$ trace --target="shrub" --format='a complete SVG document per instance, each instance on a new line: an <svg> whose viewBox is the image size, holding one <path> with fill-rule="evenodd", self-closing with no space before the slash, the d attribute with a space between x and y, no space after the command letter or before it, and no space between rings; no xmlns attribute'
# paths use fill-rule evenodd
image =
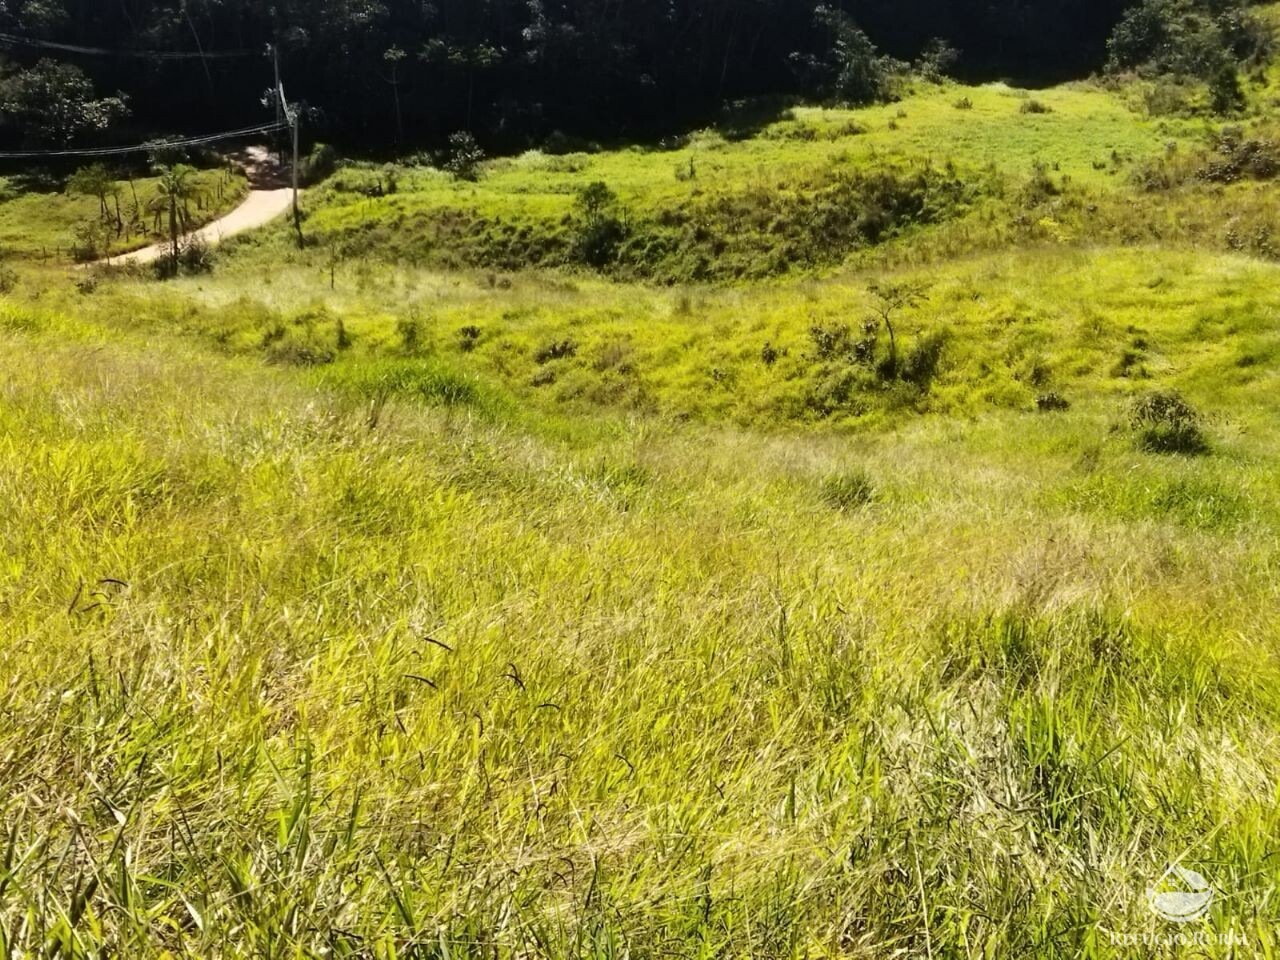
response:
<svg viewBox="0 0 1280 960"><path fill-rule="evenodd" d="M960 58L960 52L941 38L932 38L926 45L914 65L915 71L926 81L940 83L946 80Z"/></svg>
<svg viewBox="0 0 1280 960"><path fill-rule="evenodd" d="M1037 409L1042 413L1053 412L1063 412L1069 410L1071 406L1070 401L1058 394L1053 392L1039 395L1036 400Z"/></svg>
<svg viewBox="0 0 1280 960"><path fill-rule="evenodd" d="M934 377L940 364L947 339L947 335L943 331L924 336L913 346L902 365L901 374L902 379L921 388L927 387Z"/></svg>
<svg viewBox="0 0 1280 960"><path fill-rule="evenodd" d="M1048 167L1043 162L1038 162L1033 165L1032 175L1022 190L1021 199L1024 206L1031 208L1038 206L1048 200L1061 195L1062 189L1050 176Z"/></svg>
<svg viewBox="0 0 1280 960"><path fill-rule="evenodd" d="M468 325L459 329L457 334L460 348L463 352L470 352L474 350L479 343L483 331L478 326L472 325Z"/></svg>
<svg viewBox="0 0 1280 960"><path fill-rule="evenodd" d="M828 361L854 355L854 345L850 328L846 323L839 325L812 325L809 332L814 347L813 358L819 361Z"/></svg>
<svg viewBox="0 0 1280 960"><path fill-rule="evenodd" d="M804 395L804 407L808 412L821 418L831 417L838 412L858 414L864 411L864 405L854 397L864 383L856 368L845 366L819 368Z"/></svg>
<svg viewBox="0 0 1280 960"><path fill-rule="evenodd" d="M1160 73L1214 80L1226 65L1263 59L1271 44L1269 31L1259 19L1250 15L1241 0L1144 0L1130 8L1115 29L1108 43L1110 55L1109 66L1112 70L1143 69Z"/></svg>
<svg viewBox="0 0 1280 960"><path fill-rule="evenodd" d="M874 485L868 475L861 470L827 476L821 484L821 497L827 504L839 510L846 511L858 509L872 502L875 495Z"/></svg>
<svg viewBox="0 0 1280 960"><path fill-rule="evenodd" d="M1051 107L1044 103L1033 98L1023 102L1020 107L1020 113L1025 114L1040 115L1049 114L1053 112Z"/></svg>
<svg viewBox="0 0 1280 960"><path fill-rule="evenodd" d="M1214 113L1221 115L1235 114L1245 106L1245 95L1237 70L1231 64L1223 64L1214 74L1209 83L1210 105Z"/></svg>
<svg viewBox="0 0 1280 960"><path fill-rule="evenodd" d="M561 341L553 341L539 348L534 355L535 361L540 365L544 365L553 361L572 357L576 355L579 345L572 339L566 339Z"/></svg>
<svg viewBox="0 0 1280 960"><path fill-rule="evenodd" d="M405 316L398 319L396 323L397 334L400 338L402 350L407 354L416 353L420 346L422 333L422 324L416 316Z"/></svg>
<svg viewBox="0 0 1280 960"><path fill-rule="evenodd" d="M813 85L822 89L828 97L841 102L860 104L889 100L897 81L904 71L905 65L880 53L867 35L845 11L820 4L814 12L818 27L831 38L826 53L818 56L792 55L793 66Z"/></svg>
<svg viewBox="0 0 1280 960"><path fill-rule="evenodd" d="M1238 129L1226 130L1218 139L1211 160L1196 174L1199 179L1210 182L1231 183L1243 180L1270 180L1280 175L1280 144L1268 139L1243 139Z"/></svg>
<svg viewBox="0 0 1280 960"><path fill-rule="evenodd" d="M1210 449L1201 424L1201 416L1176 390L1155 392L1139 398L1133 403L1130 414L1130 425L1137 434L1137 442L1140 449L1155 453L1177 453L1191 455L1206 453Z"/></svg>
<svg viewBox="0 0 1280 960"><path fill-rule="evenodd" d="M1126 349L1111 370L1111 376L1118 378L1129 378L1144 379L1150 376L1143 363L1144 355L1137 349Z"/></svg>
<svg viewBox="0 0 1280 960"><path fill-rule="evenodd" d="M596 181L583 188L576 199L576 206L583 220L574 245L574 256L577 261L599 269L616 260L619 248L626 236L625 224L614 212L617 201L616 195L605 183Z"/></svg>
<svg viewBox="0 0 1280 960"><path fill-rule="evenodd" d="M1176 116L1188 113L1191 106L1191 98L1188 87L1168 77L1160 79L1144 92L1143 99L1147 113L1152 117Z"/></svg>
<svg viewBox="0 0 1280 960"><path fill-rule="evenodd" d="M191 274L208 273L213 269L215 255L212 247L208 242L198 235L192 235L180 244L179 263L181 270Z"/></svg>
<svg viewBox="0 0 1280 960"><path fill-rule="evenodd" d="M11 266L7 264L0 263L0 294L8 294L13 292L17 285L19 278L17 271Z"/></svg>
<svg viewBox="0 0 1280 960"><path fill-rule="evenodd" d="M299 172L299 178L303 186L312 186L329 177L338 169L338 154L334 148L326 144L316 143L308 154L301 162Z"/></svg>
<svg viewBox="0 0 1280 960"><path fill-rule="evenodd" d="M485 154L471 133L463 131L450 135L445 161L443 165L446 170L461 180L474 181L478 179L480 164L485 160Z"/></svg>

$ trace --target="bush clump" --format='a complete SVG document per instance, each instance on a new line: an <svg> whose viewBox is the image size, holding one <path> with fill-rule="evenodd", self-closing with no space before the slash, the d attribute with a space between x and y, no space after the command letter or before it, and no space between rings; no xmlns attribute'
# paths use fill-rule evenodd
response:
<svg viewBox="0 0 1280 960"><path fill-rule="evenodd" d="M444 169L459 179L467 181L476 181L479 177L480 166L485 159L485 153L471 133L462 131L449 136L448 149L443 164Z"/></svg>
<svg viewBox="0 0 1280 960"><path fill-rule="evenodd" d="M1058 412L1064 412L1070 409L1071 405L1070 401L1056 392L1048 392L1037 397L1036 402L1038 411L1043 413Z"/></svg>
<svg viewBox="0 0 1280 960"><path fill-rule="evenodd" d="M1147 452L1195 455L1208 453L1209 445L1203 430L1201 416L1179 392L1171 390L1154 392L1139 398L1133 403L1130 414L1130 425L1136 433L1139 448Z"/></svg>
<svg viewBox="0 0 1280 960"><path fill-rule="evenodd" d="M1232 183L1244 180L1268 181L1280 176L1280 143L1268 138L1243 138L1238 128L1225 130L1218 139L1211 158L1198 172L1197 177L1205 182Z"/></svg>
<svg viewBox="0 0 1280 960"><path fill-rule="evenodd" d="M549 342L535 352L534 359L540 365L544 365L553 361L572 357L576 355L578 348L577 341L570 339Z"/></svg>
<svg viewBox="0 0 1280 960"><path fill-rule="evenodd" d="M607 266L617 258L619 248L627 233L625 222L616 214L617 196L604 182L593 182L580 191L574 203L583 220L574 244L574 257L580 262L598 269Z"/></svg>
<svg viewBox="0 0 1280 960"><path fill-rule="evenodd" d="M861 469L832 475L823 480L821 490L822 500L837 510L849 511L864 507L873 501L875 496L875 487L868 474Z"/></svg>

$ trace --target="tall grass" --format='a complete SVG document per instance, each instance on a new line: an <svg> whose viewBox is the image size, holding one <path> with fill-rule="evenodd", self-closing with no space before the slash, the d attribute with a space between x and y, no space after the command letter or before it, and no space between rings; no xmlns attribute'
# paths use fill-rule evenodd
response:
<svg viewBox="0 0 1280 960"><path fill-rule="evenodd" d="M9 506L3 527L4 722L0 727L0 956L456 957L461 956L1130 956L1108 932L1159 932L1143 891L1179 856L1201 865L1224 893L1206 924L1244 937L1258 956L1274 947L1277 727L1274 639L1276 542L1261 528L1190 525L1044 497L1044 486L1070 488L1094 426L1088 414L1065 414L1042 443L1027 445L1016 422L996 418L955 439L927 421L861 444L685 429L567 444L394 397L376 425L345 389L316 391L288 370L214 357L163 338L77 344L11 329L0 357L0 493ZM831 476L871 477L877 496L855 510L831 501ZM1117 444L1091 469L1120 477L1144 454Z"/></svg>
<svg viewBox="0 0 1280 960"><path fill-rule="evenodd" d="M270 232L232 244L213 275L155 283L20 264L0 315L0 960L140 958L971 958L1164 956L1169 933L1217 934L1205 957L1273 956L1280 833L1277 490L1275 268L1267 264L1272 185L1177 182L1140 198L1130 174L1191 171L1199 123L1139 116L1115 92L1084 84L1036 93L1046 112L1022 113L1027 94L994 86L922 88L901 104L851 112L802 110L747 141L699 133L673 149L493 161L477 186L418 169L377 200L356 165L308 196L310 236L353 240L321 254ZM491 239L519 253L563 236L581 183L606 181L629 212L698 209L738 219L773 209L769 184L811 191L813 171L876 167L978 171L993 196L863 251L842 269L764 284L655 288L582 273L427 270L410 262L442 254L431 217L498 224ZM1177 862L1212 879L1215 903L1200 923L1175 929L1148 909L1148 891ZM903 363L888 363L869 285L900 282L928 294L893 316ZM1149 443L1172 423L1202 443ZM756 223L760 237L786 237L794 222ZM848 225L837 195L822 213Z"/></svg>

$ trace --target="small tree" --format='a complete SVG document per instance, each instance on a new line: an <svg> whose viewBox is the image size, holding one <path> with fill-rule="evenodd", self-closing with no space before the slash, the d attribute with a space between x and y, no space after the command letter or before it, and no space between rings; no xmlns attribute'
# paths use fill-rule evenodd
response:
<svg viewBox="0 0 1280 960"><path fill-rule="evenodd" d="M914 65L916 70L922 78L928 81L938 83L944 82L960 59L960 52L941 38L933 38L926 45Z"/></svg>
<svg viewBox="0 0 1280 960"><path fill-rule="evenodd" d="M583 188L578 194L575 205L583 220L583 224L575 245L575 254L577 259L594 267L603 267L613 260L626 232L624 222L613 212L618 198L605 182L596 181Z"/></svg>
<svg viewBox="0 0 1280 960"><path fill-rule="evenodd" d="M105 223L113 219L108 200L112 198L116 200L114 219L117 236L123 230L123 223L119 207L119 187L109 170L102 164L98 163L78 169L67 182L67 192L71 195L91 196L99 200L100 208L100 219Z"/></svg>
<svg viewBox="0 0 1280 960"><path fill-rule="evenodd" d="M880 53L868 36L845 11L831 6L819 5L814 14L816 25L830 36L830 48L820 55L792 54L792 63L812 84L822 87L828 96L843 102L863 104L887 99L891 94L895 79L903 72L905 65Z"/></svg>
<svg viewBox="0 0 1280 960"><path fill-rule="evenodd" d="M478 179L478 168L485 158L485 154L471 133L463 131L451 135L448 141L449 145L444 166L446 170L460 179L471 181Z"/></svg>
<svg viewBox="0 0 1280 960"><path fill-rule="evenodd" d="M1217 114L1226 116L1235 114L1245 106L1246 99L1238 73L1234 66L1224 63L1215 73L1209 82L1209 91L1212 110Z"/></svg>
<svg viewBox="0 0 1280 960"><path fill-rule="evenodd" d="M393 45L383 53L383 60L388 66L391 75L384 80L392 87L397 136L397 143L403 142L404 132L399 89L401 83L400 66L407 56L406 52L398 46Z"/></svg>
<svg viewBox="0 0 1280 960"><path fill-rule="evenodd" d="M889 334L890 342L889 370L892 375L898 372L898 354L894 316L902 310L912 308L927 300L928 285L923 283L882 284L873 283L867 288L877 302L873 308L878 322L883 324Z"/></svg>
<svg viewBox="0 0 1280 960"><path fill-rule="evenodd" d="M186 164L177 164L170 167L160 167L157 172L159 177L156 196L150 204L158 220L167 216L172 261L176 266L180 256L180 237L190 226L190 202L196 197L195 170Z"/></svg>

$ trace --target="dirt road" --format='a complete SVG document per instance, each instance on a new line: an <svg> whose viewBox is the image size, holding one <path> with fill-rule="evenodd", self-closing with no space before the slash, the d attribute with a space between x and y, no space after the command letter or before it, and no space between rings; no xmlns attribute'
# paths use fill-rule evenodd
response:
<svg viewBox="0 0 1280 960"><path fill-rule="evenodd" d="M289 210L292 192L288 185L288 170L277 164L266 147L253 145L231 155L233 160L243 169L249 181L251 189L245 201L226 215L189 234L212 247L234 235L262 226ZM103 264L149 263L169 254L170 246L166 243L159 243L131 252L112 256L97 262Z"/></svg>
<svg viewBox="0 0 1280 960"><path fill-rule="evenodd" d="M199 229L190 235L213 247L230 236L264 225L290 209L292 192L289 188L266 190L252 190L245 201L229 213ZM106 264L149 263L169 254L170 247L167 243L151 245L136 251L107 258L99 262Z"/></svg>

